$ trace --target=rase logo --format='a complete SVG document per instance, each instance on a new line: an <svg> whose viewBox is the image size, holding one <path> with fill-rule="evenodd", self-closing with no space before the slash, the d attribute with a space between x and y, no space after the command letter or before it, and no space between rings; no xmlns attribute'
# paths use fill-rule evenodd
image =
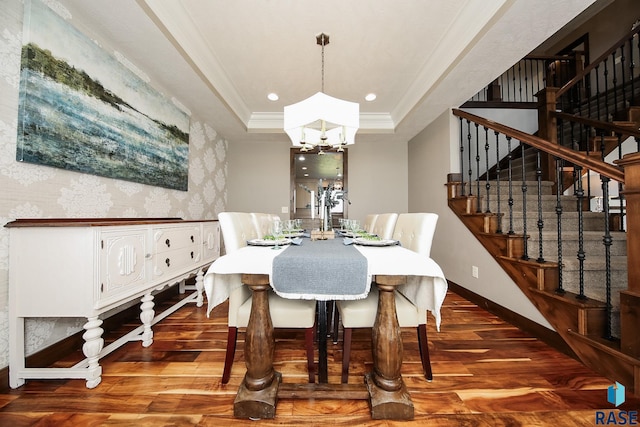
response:
<svg viewBox="0 0 640 427"><path fill-rule="evenodd" d="M595 416L595 425L626 425L635 426L640 425L638 421L638 411L615 411L596 411ZM607 391L607 401L617 407L625 402L625 387L616 381L615 385L610 386Z"/></svg>

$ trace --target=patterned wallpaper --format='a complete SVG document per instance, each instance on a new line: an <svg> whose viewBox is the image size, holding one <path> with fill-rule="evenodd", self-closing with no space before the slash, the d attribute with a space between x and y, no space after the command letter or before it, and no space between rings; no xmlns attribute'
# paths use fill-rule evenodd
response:
<svg viewBox="0 0 640 427"><path fill-rule="evenodd" d="M179 217L187 219L214 219L226 207L227 143L210 124L198 118L198 112L187 111L191 116L189 158L189 190L185 192L78 173L16 161L16 145L20 55L22 40L23 2L18 0L8 0L0 10L0 368L8 366L8 280L9 232L3 225L17 218L80 217ZM26 352L31 354L81 330L86 319L27 319ZM73 23L72 15L60 4L52 0L47 0L46 4L66 19ZM125 63L131 63L119 53L111 52ZM180 105L179 94L173 94L175 104ZM151 77L148 83L154 83Z"/></svg>

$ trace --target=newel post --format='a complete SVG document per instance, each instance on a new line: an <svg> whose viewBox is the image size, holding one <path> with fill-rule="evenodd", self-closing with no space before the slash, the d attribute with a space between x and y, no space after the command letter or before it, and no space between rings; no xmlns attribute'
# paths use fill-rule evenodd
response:
<svg viewBox="0 0 640 427"><path fill-rule="evenodd" d="M640 311L640 264L637 260L640 260L640 153L631 153L614 162L624 168L625 181L624 186L624 196L626 200L627 240L628 280L628 289L620 293L621 349L624 353L636 358L640 357Z"/></svg>
<svg viewBox="0 0 640 427"><path fill-rule="evenodd" d="M536 94L537 99L538 117L538 135L542 138L552 143L557 144L557 120L551 113L556 110L557 98L556 94L559 88L553 87L545 87ZM549 155L544 155L541 160L542 175L542 179L555 182L556 178L555 167L555 160L553 156ZM559 182L557 185L561 185Z"/></svg>

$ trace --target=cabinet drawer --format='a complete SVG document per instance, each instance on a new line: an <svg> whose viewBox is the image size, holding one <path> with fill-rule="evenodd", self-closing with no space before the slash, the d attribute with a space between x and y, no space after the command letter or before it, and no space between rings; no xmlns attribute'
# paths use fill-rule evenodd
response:
<svg viewBox="0 0 640 427"><path fill-rule="evenodd" d="M192 268L198 264L202 259L201 245L186 248L182 248L170 251L164 251L153 256L153 271L154 277L165 276L169 276L172 274L179 274L180 271Z"/></svg>
<svg viewBox="0 0 640 427"><path fill-rule="evenodd" d="M196 246L200 246L202 242L201 230L199 224L195 225L177 227L157 228L153 228L154 254L170 251L195 245Z"/></svg>

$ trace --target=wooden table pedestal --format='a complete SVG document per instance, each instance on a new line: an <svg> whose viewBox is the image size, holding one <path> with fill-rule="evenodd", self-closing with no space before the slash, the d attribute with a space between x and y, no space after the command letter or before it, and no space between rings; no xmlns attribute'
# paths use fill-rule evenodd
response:
<svg viewBox="0 0 640 427"><path fill-rule="evenodd" d="M375 281L380 291L376 320L372 330L373 372L366 374L363 385L343 384L281 384L281 374L273 370L274 346L273 327L269 311L268 297L267 293L270 288L268 275L242 274L242 282L253 290L253 299L250 317L247 328L244 353L247 371L234 402L234 417L250 419L274 418L278 395L288 398L343 399L367 399L370 404L372 419L410 420L414 418L414 407L401 375L403 347L396 313L394 291L397 286L406 282L406 276L376 276Z"/></svg>

